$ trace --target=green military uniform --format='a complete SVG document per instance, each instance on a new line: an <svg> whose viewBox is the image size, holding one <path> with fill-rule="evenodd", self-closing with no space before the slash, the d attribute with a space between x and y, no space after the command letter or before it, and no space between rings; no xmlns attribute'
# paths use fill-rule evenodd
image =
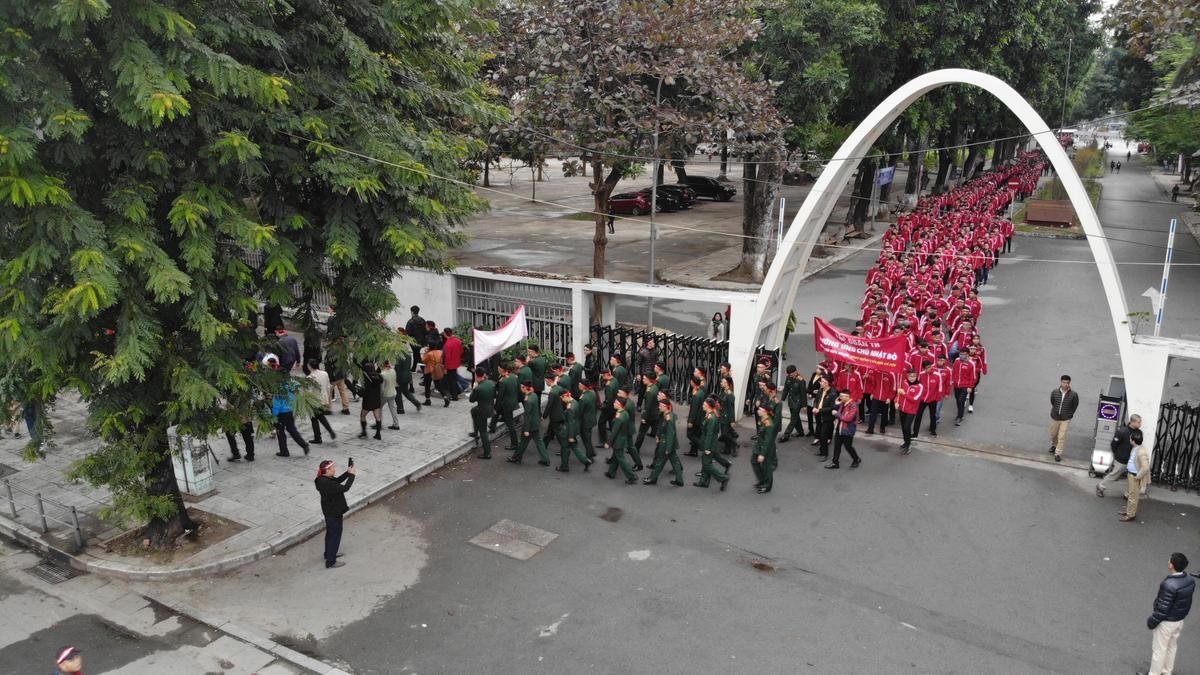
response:
<svg viewBox="0 0 1200 675"><path fill-rule="evenodd" d="M570 390L575 398L578 399L579 395L579 383L583 376L584 369L582 364L576 362L571 364L567 372L570 382Z"/></svg>
<svg viewBox="0 0 1200 675"><path fill-rule="evenodd" d="M514 419L514 414L517 408L519 400L519 390L518 377L510 372L508 375L501 379L496 388L495 408L496 414L506 425L510 441L509 449L515 449L517 442L517 430Z"/></svg>
<svg viewBox="0 0 1200 675"><path fill-rule="evenodd" d="M615 478L615 474L618 468L622 471L630 484L636 480L636 476L628 459L624 456L629 444L630 433L629 428L630 424L628 412L623 410L615 414L611 436L611 452L608 461L609 467L605 475L609 478Z"/></svg>
<svg viewBox="0 0 1200 675"><path fill-rule="evenodd" d="M591 459L595 457L595 451L592 440L592 434L597 422L596 393L590 389L582 392L577 403L579 427L579 434L578 439L582 444L588 458Z"/></svg>
<svg viewBox="0 0 1200 675"><path fill-rule="evenodd" d="M580 446L579 441L580 426L579 417L577 412L578 404L563 405L563 421L560 427L563 431L559 441L567 444L562 448L560 463L558 470L563 471L569 471L568 461L572 452L585 467L585 471L591 466L591 461Z"/></svg>
<svg viewBox="0 0 1200 675"><path fill-rule="evenodd" d="M713 464L714 460L720 454L716 451L721 423L715 414L706 414L704 421L704 431L702 437L702 466L700 480L695 485L702 487L708 487L711 479L715 479L722 484L722 490L729 479L728 475L716 469Z"/></svg>
<svg viewBox="0 0 1200 675"><path fill-rule="evenodd" d="M540 433L539 425L540 423L538 399L536 392L530 392L525 398L524 402L523 425L521 442L512 458L513 461L520 462L529 443L533 441L539 456L539 464L549 465L549 456Z"/></svg>
<svg viewBox="0 0 1200 675"><path fill-rule="evenodd" d="M786 400L790 416L789 424L780 436L780 441L786 440L794 430L797 435L804 435L803 427L800 416L804 408L808 406L807 389L807 383L803 378L790 376L786 379L781 399Z"/></svg>
<svg viewBox="0 0 1200 675"><path fill-rule="evenodd" d="M539 354L538 356L531 359L526 363L531 372L531 383L536 393L540 396L544 389L544 381L547 368L547 360Z"/></svg>
<svg viewBox="0 0 1200 675"><path fill-rule="evenodd" d="M665 371L656 377L656 384L661 392L662 391L670 392L670 378Z"/></svg>
<svg viewBox="0 0 1200 675"><path fill-rule="evenodd" d="M716 395L721 404L720 421L720 438L723 453L737 456L737 441L738 435L733 425L735 417L734 405L735 401L733 393L722 391ZM728 460L718 455L715 461L722 463L728 468Z"/></svg>
<svg viewBox="0 0 1200 675"><path fill-rule="evenodd" d="M769 492L773 484L773 474L777 464L776 440L778 436L775 432L776 426L773 420L764 425L751 456L752 467L758 480L755 486L761 488Z"/></svg>
<svg viewBox="0 0 1200 675"><path fill-rule="evenodd" d="M703 385L694 391L689 401L689 409L687 421L687 438L689 442L689 455L696 456L699 450L703 431L703 422L704 418L703 403L708 395Z"/></svg>
<svg viewBox="0 0 1200 675"><path fill-rule="evenodd" d="M629 388L633 385L630 379L630 375L628 369L623 364L612 368L613 380L617 382L619 387L624 388L628 391L633 391Z"/></svg>
<svg viewBox="0 0 1200 675"><path fill-rule="evenodd" d="M659 389L655 383L647 388L642 403L642 417L634 448L637 452L636 459L636 466L641 466L640 455L641 447L647 434L653 437L657 434L657 424L661 414L658 404L657 396Z"/></svg>
<svg viewBox="0 0 1200 675"><path fill-rule="evenodd" d="M543 440L548 449L551 438L558 438L560 451L565 448L560 428L564 418L561 396L563 389L556 383L549 389L547 400L541 416L549 421Z"/></svg>
<svg viewBox="0 0 1200 675"><path fill-rule="evenodd" d="M474 430L477 435L476 441L482 444L483 453L481 458L491 458L491 441L488 426L489 419L493 413L496 384L491 380L486 378L481 382L477 383L472 389L469 397L469 401L477 404L471 409L471 414Z"/></svg>
<svg viewBox="0 0 1200 675"><path fill-rule="evenodd" d="M670 461L674 476L673 485L683 486L683 467L677 452L678 448L676 421L673 414L668 414L660 418L656 449L655 459L650 476L645 482L649 484L655 483L666 463Z"/></svg>
<svg viewBox="0 0 1200 675"><path fill-rule="evenodd" d="M614 376L604 386L604 398L602 407L599 416L599 440L602 444L606 443L608 436L608 430L614 420L615 414L614 402L617 398L617 394L620 384Z"/></svg>
<svg viewBox="0 0 1200 675"><path fill-rule="evenodd" d="M395 360L395 369L397 380L397 403L400 414L404 414L404 398L412 403L419 412L421 405L415 396L412 384L412 351L403 348Z"/></svg>

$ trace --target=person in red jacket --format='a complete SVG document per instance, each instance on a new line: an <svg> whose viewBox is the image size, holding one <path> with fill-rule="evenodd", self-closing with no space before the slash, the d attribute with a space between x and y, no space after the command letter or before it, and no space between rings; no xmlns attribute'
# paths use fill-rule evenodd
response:
<svg viewBox="0 0 1200 675"><path fill-rule="evenodd" d="M978 366L966 350L960 353L951 368L951 379L953 384L956 406L956 414L955 425L960 427L964 414L964 410L968 397L973 391L978 381Z"/></svg>
<svg viewBox="0 0 1200 675"><path fill-rule="evenodd" d="M905 383L897 389L896 404L900 414L900 422L904 441L901 447L903 454L911 453L912 427L916 414L924 397L924 389L918 378L918 373L910 370L907 374Z"/></svg>
<svg viewBox="0 0 1200 675"><path fill-rule="evenodd" d="M890 371L869 370L865 379L865 386L870 396L870 408L867 418L868 427L865 434L874 434L875 423L878 418L880 425L880 434L885 433L888 420L888 408L895 396L896 384L895 375Z"/></svg>
<svg viewBox="0 0 1200 675"><path fill-rule="evenodd" d="M857 468L860 464L860 458L853 446L853 440L859 414L858 405L848 392L842 390L839 394L834 414L837 424L835 436L833 455L830 463L825 466L826 469L838 469L840 456L843 447L853 460L849 468Z"/></svg>
<svg viewBox="0 0 1200 675"><path fill-rule="evenodd" d="M443 329L444 341L442 352L446 375L449 379L447 388L452 394L451 400L457 401L459 393L464 389L470 388L469 382L465 382L459 372L462 361L464 346L460 338L454 333L454 329L447 327Z"/></svg>
<svg viewBox="0 0 1200 675"><path fill-rule="evenodd" d="M937 436L937 424L939 420L937 406L941 396L941 387L939 374L935 370L932 362L923 362L921 372L917 378L922 386L923 393L911 431L911 439L917 439L925 412L928 410L930 419L929 432L931 436Z"/></svg>

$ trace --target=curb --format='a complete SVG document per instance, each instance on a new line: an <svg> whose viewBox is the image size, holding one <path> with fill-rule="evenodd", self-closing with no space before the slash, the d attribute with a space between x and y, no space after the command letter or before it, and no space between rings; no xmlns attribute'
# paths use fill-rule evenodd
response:
<svg viewBox="0 0 1200 675"><path fill-rule="evenodd" d="M140 569L127 563L103 560L86 555L73 554L49 543L32 530L5 517L0 516L0 536L8 538L43 555L82 571L130 581L160 581L185 579L228 571L282 552L320 532L324 526L324 519L314 517L249 550L225 559L178 569L166 570ZM399 489L468 454L473 446L468 441L456 449L431 460L410 472L367 493L353 504L347 514L352 514L379 501Z"/></svg>

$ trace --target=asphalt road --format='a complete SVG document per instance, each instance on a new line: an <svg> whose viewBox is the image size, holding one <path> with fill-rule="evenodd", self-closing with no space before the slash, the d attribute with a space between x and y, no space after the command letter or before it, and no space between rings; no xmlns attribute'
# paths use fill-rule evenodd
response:
<svg viewBox="0 0 1200 675"><path fill-rule="evenodd" d="M921 451L902 457L887 442L863 440L864 464L857 470L824 471L804 441L784 444L773 494L754 494L745 455L736 459L730 490L635 485L606 480L599 472L559 474L537 466L467 459L347 520L347 567L329 572L320 566L320 539L210 583L214 587L253 580L275 614L321 614L323 624L341 613L340 603L317 602L279 588L336 589L348 603L375 602L368 614L353 610L344 625L310 638L307 651L361 673L765 672L770 673L1126 673L1146 664L1151 636L1143 625L1170 552L1181 549L1197 558L1197 515L1187 508L1148 501L1135 525L1117 522L1118 498L1096 499L1077 477L971 457ZM560 535L528 561L514 560L467 542L503 517ZM1200 671L1200 649L1184 636L1177 673ZM417 580L399 591L364 581L393 574ZM256 621L244 600L232 616L241 623ZM225 612L222 603L192 595L203 610ZM697 463L685 457L689 484ZM405 536L388 538L393 526Z"/></svg>

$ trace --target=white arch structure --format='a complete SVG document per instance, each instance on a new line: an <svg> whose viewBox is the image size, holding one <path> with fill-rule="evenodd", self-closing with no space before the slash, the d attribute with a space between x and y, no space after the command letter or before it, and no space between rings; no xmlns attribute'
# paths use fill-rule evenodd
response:
<svg viewBox="0 0 1200 675"><path fill-rule="evenodd" d="M866 154L879 136L915 100L930 91L949 84L966 84L980 87L998 98L1013 112L1041 146L1064 185L1085 232L1100 275L1123 366L1130 411L1140 413L1147 442L1152 441L1169 360L1168 348L1134 343L1127 323L1128 311L1117 268L1096 213L1080 179L1056 136L1028 102L1006 83L994 76L966 69L945 69L924 74L906 83L876 107L839 148L801 206L781 244L748 319L736 319L730 327L730 360L738 380L735 391L744 396L756 344L780 345L789 312L794 304L799 282L817 238L858 163L856 159ZM1091 420L1091 401L1083 401L1077 415L1086 422ZM1042 384L1031 395L1040 396Z"/></svg>

